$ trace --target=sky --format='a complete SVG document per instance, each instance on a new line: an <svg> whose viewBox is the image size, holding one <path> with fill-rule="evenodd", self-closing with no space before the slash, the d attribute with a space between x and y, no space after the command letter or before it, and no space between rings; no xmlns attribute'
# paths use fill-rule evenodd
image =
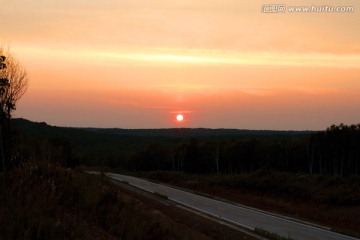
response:
<svg viewBox="0 0 360 240"><path fill-rule="evenodd" d="M84 0L0 0L0 42L11 47L11 51L26 68L30 79L28 91L18 103L14 116L58 126L85 127L152 128L193 127L286 130L322 130L333 124L351 124L360 122L360 2L356 0L312 1L292 1L238 0ZM326 7L352 7L350 12L319 12ZM317 12L291 12L293 6L318 8ZM185 119L181 122L176 121L176 114L182 114ZM276 12L278 6L285 6L284 11Z"/></svg>

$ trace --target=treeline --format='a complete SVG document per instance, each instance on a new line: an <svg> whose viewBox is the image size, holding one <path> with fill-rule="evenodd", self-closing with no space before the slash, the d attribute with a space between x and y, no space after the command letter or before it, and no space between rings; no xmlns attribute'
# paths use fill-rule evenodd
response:
<svg viewBox="0 0 360 240"><path fill-rule="evenodd" d="M131 129L109 128L78 128L80 129L92 132L109 134L125 136L132 136L151 137L155 136L170 137L188 137L202 137L239 136L246 137L253 136L260 136L263 138L267 136L290 136L301 135L311 133L311 131L284 131L262 130L231 129L227 129L193 128L179 128L157 129Z"/></svg>
<svg viewBox="0 0 360 240"><path fill-rule="evenodd" d="M61 128L48 126L44 123L34 123L24 120L17 121L19 135L16 141L13 157L14 162L26 161L26 159L40 159L69 167L80 165L93 166L103 166L131 171L144 171L163 170L181 172L208 174L231 174L248 173L262 169L297 173L320 174L335 176L359 175L360 169L360 124L354 125L334 125L321 132L275 132L271 135L268 130L264 136L257 132L251 136L251 131L237 136L224 136L220 134L216 136L196 137L138 136L123 136L116 134L109 134L79 129Z"/></svg>
<svg viewBox="0 0 360 240"><path fill-rule="evenodd" d="M334 125L330 127L325 131L316 133L305 137L296 137L286 140L267 140L251 139L235 141L207 141L201 144L196 138L192 138L190 142L186 144L184 143L173 148L167 148L159 144L152 144L146 150L139 152L129 160L128 169L135 171L166 170L194 173L219 174L230 174L247 173L262 169L291 172L297 173L322 174L336 176L340 176L359 175L360 165L360 124L347 126L341 123L339 126Z"/></svg>
<svg viewBox="0 0 360 240"><path fill-rule="evenodd" d="M68 167L73 168L79 165L78 158L75 157L74 152L74 145L68 138L59 136L57 137L48 137L50 138L40 137L30 138L17 135L14 141L14 145L12 151L12 157L10 162L10 166L17 166L25 162L30 161L34 162L38 161L43 162L47 162L53 164L57 166Z"/></svg>
<svg viewBox="0 0 360 240"><path fill-rule="evenodd" d="M333 125L323 132L319 132L311 136L309 140L309 153L307 157L308 163L309 173L317 173L338 176L342 176L356 174L357 176L360 172L360 124L354 125L347 125L341 124L339 125Z"/></svg>

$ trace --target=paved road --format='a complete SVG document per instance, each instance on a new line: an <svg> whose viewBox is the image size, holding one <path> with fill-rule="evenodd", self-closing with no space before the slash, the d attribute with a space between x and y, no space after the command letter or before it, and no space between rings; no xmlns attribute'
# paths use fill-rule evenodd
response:
<svg viewBox="0 0 360 240"><path fill-rule="evenodd" d="M225 220L249 229L260 228L276 233L282 236L289 237L299 240L359 240L359 239L343 235L326 230L296 222L250 209L233 205L180 190L141 179L129 176L111 173L107 173L108 177L118 180L127 182L132 185L150 192L157 192L167 196L171 200L197 210Z"/></svg>

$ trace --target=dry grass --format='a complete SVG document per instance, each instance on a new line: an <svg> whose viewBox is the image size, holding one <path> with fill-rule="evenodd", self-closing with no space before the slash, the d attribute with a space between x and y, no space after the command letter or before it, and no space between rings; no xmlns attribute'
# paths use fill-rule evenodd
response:
<svg viewBox="0 0 360 240"><path fill-rule="evenodd" d="M167 239L213 239L210 237L184 224L180 224L161 212L148 206L145 201L141 201L133 196L123 191L106 179L71 170L61 169L45 163L40 164L29 163L4 175L0 175L0 226L1 232L0 239L152 239L156 240Z"/></svg>

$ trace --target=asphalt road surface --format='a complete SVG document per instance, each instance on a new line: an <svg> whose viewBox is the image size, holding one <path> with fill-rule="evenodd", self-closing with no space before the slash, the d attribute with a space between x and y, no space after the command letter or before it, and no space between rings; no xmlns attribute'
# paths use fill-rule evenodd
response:
<svg viewBox="0 0 360 240"><path fill-rule="evenodd" d="M155 183L134 177L111 173L107 173L106 175L116 180L128 182L131 185L150 192L156 192L167 196L170 200L215 217L249 229L259 228L281 235L279 236L290 237L299 240L359 240L359 239L332 232L328 230L308 225L283 218L252 209L234 205L208 198L184 191Z"/></svg>

